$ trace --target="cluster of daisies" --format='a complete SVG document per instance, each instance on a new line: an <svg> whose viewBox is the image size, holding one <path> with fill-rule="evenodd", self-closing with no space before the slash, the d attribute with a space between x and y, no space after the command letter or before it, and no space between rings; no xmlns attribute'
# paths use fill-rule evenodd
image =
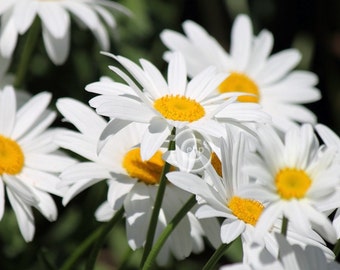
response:
<svg viewBox="0 0 340 270"><path fill-rule="evenodd" d="M239 237L242 241L243 263L223 266L222 269L340 269L332 248L340 237L340 139L331 129L317 122L316 116L302 105L321 99L317 76L309 71L293 70L302 58L296 49L288 49L272 55L273 35L265 30L254 36L250 19L247 15L238 15L232 27L229 53L200 26L191 20L183 23L184 34L165 29L159 36L169 50L163 54L167 64L166 78L159 69L146 59L140 59L138 64L122 56L103 53L112 59L113 66L108 67L124 81L118 82L106 77L87 85L86 91L97 94L86 104L67 97L56 100L57 111L48 109L52 94L45 92L23 99L10 84L3 85L0 95L0 220L4 213L6 196L15 213L21 233L26 241L32 241L35 232L33 207L52 222L57 219L57 208L52 195L60 196L64 206L84 190L104 180L107 184L107 198L95 213L96 220L106 222L123 210L128 244L134 250L145 247L146 257L165 229L181 212L181 217L155 254L157 263L164 266L173 255L178 260L183 260L191 254L202 252L206 243L221 251ZM128 13L124 8L110 1L76 0L52 1L24 0L8 0L0 2L1 29L0 38L1 72L6 75L6 66L16 46L18 38L40 19L44 44L48 55L55 64L62 64L68 55L70 34L70 13L93 32L104 50L108 50L109 40L105 25L111 27L115 24L110 8ZM70 128L52 126L58 113L70 124ZM73 156L83 157L81 161Z"/></svg>

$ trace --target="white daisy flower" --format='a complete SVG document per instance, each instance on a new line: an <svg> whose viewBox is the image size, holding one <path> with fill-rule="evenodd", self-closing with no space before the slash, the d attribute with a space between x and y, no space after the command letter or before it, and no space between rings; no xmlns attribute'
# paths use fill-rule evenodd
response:
<svg viewBox="0 0 340 270"><path fill-rule="evenodd" d="M106 25L114 30L116 23L112 13L108 10L116 10L128 14L129 12L122 6L111 1L103 0L52 0L48 1L40 0L8 0L0 2L1 29L0 36L0 54L7 58L11 57L16 46L19 35L23 35L31 26L38 15L42 24L42 32L45 48L49 57L55 65L59 65L64 63L69 53L70 39L71 18L70 14L72 14L81 27L85 27L89 28L97 39L102 49L108 50L110 43Z"/></svg>
<svg viewBox="0 0 340 270"><path fill-rule="evenodd" d="M171 172L166 175L169 181L175 185L198 196L200 201L203 205L196 211L196 216L200 218L219 217L224 217L225 219L221 227L220 237L223 243L230 243L240 235L246 233L251 234L256 223L265 206L259 201L251 199L251 197L245 198L238 197L238 189L243 186L249 184L249 177L245 174L241 172L241 167L243 163L244 153L246 143L242 133L238 141L232 141L229 135L227 141L222 140L221 146L222 160L222 165L217 166L216 156L212 163L218 168L214 170L213 166L206 166L205 173L208 179L203 180L199 176L185 172Z"/></svg>
<svg viewBox="0 0 340 270"><path fill-rule="evenodd" d="M340 138L335 132L325 125L321 124L316 124L315 128L327 147L336 149L336 155L333 161L334 163L339 164L340 164ZM335 214L332 222L337 234L337 239L339 239L340 237L340 209L338 208ZM333 196L330 196L328 200L330 204L335 203L337 202L337 198L339 198L340 194L340 186L337 186L335 190L336 191ZM332 207L335 208L340 206L336 204Z"/></svg>
<svg viewBox="0 0 340 270"><path fill-rule="evenodd" d="M145 241L151 214L157 192L159 179L165 162L162 158L163 151L158 150L147 162L141 159L139 146L142 135L147 127L145 124L133 124L126 127L109 139L98 155L97 152L97 141L102 130L105 126L106 121L85 105L75 100L65 98L57 100L57 107L64 117L77 128L79 132L68 130L59 133L56 139L57 144L89 160L70 167L61 174L62 184L70 187L63 199L64 204L68 203L78 193L96 183L103 180L108 180L109 189L107 201L96 212L97 220L106 221L112 217L116 211L123 206L125 211L127 236L129 245L134 250L143 246ZM202 237L207 233L217 247L219 243L214 234L219 225L216 220L202 224L189 212L178 225L161 250L157 258L158 263L164 264L168 259L171 252L178 259L184 259L193 251L197 252L202 251L203 247ZM159 217L156 233L156 238L177 212L189 198L189 194L170 184L166 188Z"/></svg>
<svg viewBox="0 0 340 270"><path fill-rule="evenodd" d="M108 88L100 89L96 88L95 92L103 95L90 101L90 105L96 108L97 113L114 119L108 125L104 131L101 139L105 139L108 135L116 133L120 129L122 124L127 125L132 122L147 123L149 127L144 134L141 144L141 155L144 160L149 159L170 135L174 127L180 129L185 127L210 136L221 137L225 131L224 126L218 121L239 125L243 122L269 122L268 116L260 110L259 104L249 103L242 103L234 102L236 97L225 100L225 98L235 94L217 95L212 95L216 88L221 82L224 76L215 73L214 68L207 68L195 77L188 83L187 78L186 66L181 53L174 53L171 57L168 68L168 83L156 67L144 59L140 60L142 68L124 57L111 55L130 72L133 77L141 85L141 89L121 70L116 67L109 67L128 83L130 87L117 83L112 87L118 90L110 94ZM120 94L124 88L129 88L124 94ZM93 91L93 87L87 89L89 91ZM116 125L118 118L120 125Z"/></svg>
<svg viewBox="0 0 340 270"><path fill-rule="evenodd" d="M27 242L32 240L35 232L34 217L32 207L36 208L39 211L50 221L54 221L57 217L57 209L52 197L49 193L60 196L63 196L63 191L58 189L57 186L60 180L56 175L70 165L74 164L74 160L64 156L57 152L58 147L52 141L55 131L46 129L54 121L56 114L46 110L51 98L51 94L44 92L39 94L31 98L28 102L17 109L15 92L11 86L7 86L0 93L0 199L0 219L2 219L5 208L5 191L16 216L21 233Z"/></svg>
<svg viewBox="0 0 340 270"><path fill-rule="evenodd" d="M330 221L323 212L331 211L339 206L339 197L331 203L327 199L335 192L335 188L339 185L339 174L340 164L333 163L335 152L332 148L324 149L319 143L313 131L312 125L305 124L300 127L292 129L285 134L284 143L274 130L268 126L259 128L258 132L260 143L258 150L260 157L254 155L247 167L248 174L257 179L257 183L247 187L239 193L245 195L250 194L256 198L267 201L269 204L264 211L256 225L257 229L257 239L260 239L262 232L269 230L276 220L284 216L289 220L288 227L291 222L297 230L306 230L306 228L312 228L318 232L327 241L333 244L336 240L335 231Z"/></svg>
<svg viewBox="0 0 340 270"><path fill-rule="evenodd" d="M278 270L317 270L324 269L331 270L340 269L340 264L333 260L329 261L318 247L312 246L308 246L305 248L295 245L291 245L281 234L275 234L276 239L280 250L279 257L275 257L264 248L258 245L248 245L248 251L250 259L247 263L246 262L222 266L219 270L269 270L273 269Z"/></svg>
<svg viewBox="0 0 340 270"><path fill-rule="evenodd" d="M296 49L290 49L282 51L270 56L273 45L273 35L266 30L261 31L258 36L254 37L251 21L247 15L238 15L235 20L231 33L230 53L226 52L222 46L200 26L191 21L186 21L182 24L186 36L171 30L164 30L161 34L162 42L172 51L179 51L183 53L188 67L188 73L193 77L208 66L215 66L218 71L226 74L225 79L217 88L219 94L233 91L249 93L253 96L242 96L237 100L258 103L262 106L264 111L272 116L273 123L277 128L284 130L296 126L296 122L307 122L316 123L315 115L301 104L312 102L319 100L321 95L319 90L315 88L319 78L313 73L306 71L291 71L300 61L301 55ZM164 58L169 59L169 51Z"/></svg>
<svg viewBox="0 0 340 270"><path fill-rule="evenodd" d="M238 191L251 183L250 177L242 171L245 157L244 153L248 145L245 139L245 134L239 133L239 138L232 136L228 136L226 140L222 139L220 152L222 156L222 162L216 154L211 160L214 169L210 166L206 166L204 181L198 176L184 172L171 172L166 175L169 181L183 189L197 195L197 199L201 207L197 209L196 216L200 218L221 217L225 218L220 230L220 236L223 243L230 243L241 235L242 244L246 246L253 241L254 228L258 220L266 205L260 200L254 200L250 193L246 197L240 196ZM312 244L317 246L322 249L328 258L334 258L334 254L327 248L324 241L314 232L306 229L304 233L297 233L292 226L287 234L289 241L304 246L308 244ZM263 232L265 244L270 253L277 257L279 251L271 232L275 232L280 231L280 227L274 224L270 231ZM245 248L244 253L244 259L246 262L248 255Z"/></svg>

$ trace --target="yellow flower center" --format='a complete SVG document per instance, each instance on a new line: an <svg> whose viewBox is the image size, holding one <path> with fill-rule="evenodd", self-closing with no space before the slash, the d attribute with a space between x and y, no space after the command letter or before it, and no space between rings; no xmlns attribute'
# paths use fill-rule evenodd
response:
<svg viewBox="0 0 340 270"><path fill-rule="evenodd" d="M222 164L220 160L216 154L215 152L212 152L211 156L211 160L210 161L213 167L219 176L222 177Z"/></svg>
<svg viewBox="0 0 340 270"><path fill-rule="evenodd" d="M0 175L4 174L8 174L13 175L20 173L24 165L24 155L21 148L18 144L18 143L11 139L0 135Z"/></svg>
<svg viewBox="0 0 340 270"><path fill-rule="evenodd" d="M304 197L312 182L310 178L305 171L293 168L287 168L279 171L276 176L275 181L277 191L282 198L287 200L293 198L300 199Z"/></svg>
<svg viewBox="0 0 340 270"><path fill-rule="evenodd" d="M205 111L202 105L194 100L188 98L184 96L176 95L166 95L154 101L154 108L159 112L166 118L172 120L178 121L193 122L198 120L205 115Z"/></svg>
<svg viewBox="0 0 340 270"><path fill-rule="evenodd" d="M162 151L157 151L148 161L142 161L140 153L140 148L134 148L126 153L123 160L123 166L126 170L129 176L133 178L137 178L138 180L143 182L147 184L158 184L159 180L163 167L165 163L162 157Z"/></svg>
<svg viewBox="0 0 340 270"><path fill-rule="evenodd" d="M241 102L253 102L258 103L259 101L259 90L257 85L246 75L241 73L233 72L219 85L218 90L220 93L233 92L240 92L252 94L255 96L239 96L237 100Z"/></svg>
<svg viewBox="0 0 340 270"><path fill-rule="evenodd" d="M264 208L264 206L259 202L255 200L243 198L241 198L237 196L233 196L229 201L227 206L237 218L245 222L254 226L255 226Z"/></svg>

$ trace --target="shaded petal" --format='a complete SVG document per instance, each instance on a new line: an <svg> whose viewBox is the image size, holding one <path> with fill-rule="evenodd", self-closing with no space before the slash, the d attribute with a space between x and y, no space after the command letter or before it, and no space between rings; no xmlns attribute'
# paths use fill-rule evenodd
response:
<svg viewBox="0 0 340 270"><path fill-rule="evenodd" d="M6 86L3 90L0 96L0 134L5 135L3 136L11 137L11 134L15 124L16 112L16 100L15 93L13 87L9 86Z"/></svg>
<svg viewBox="0 0 340 270"><path fill-rule="evenodd" d="M298 64L301 58L301 54L297 50L293 49L288 49L277 53L271 56L267 62L265 67L261 71L256 78L261 86L270 84L280 79L284 76Z"/></svg>
<svg viewBox="0 0 340 270"><path fill-rule="evenodd" d="M171 55L170 61L168 67L168 80L169 92L173 95L184 95L186 91L187 80L187 76L186 65L183 56L178 52L176 52Z"/></svg>
<svg viewBox="0 0 340 270"><path fill-rule="evenodd" d="M246 227L245 223L239 220L235 220L225 219L221 226L221 239L223 243L227 243L228 244L235 240L238 236L242 234Z"/></svg>
<svg viewBox="0 0 340 270"><path fill-rule="evenodd" d="M44 25L43 26L43 39L46 51L48 55L52 62L56 65L62 65L66 60L68 56L70 48L70 30L68 29L63 37L59 38L54 37Z"/></svg>
<svg viewBox="0 0 340 270"><path fill-rule="evenodd" d="M25 241L28 242L32 241L35 232L34 219L32 211L30 206L28 206L23 202L21 200L16 194L12 192L10 188L6 188L7 192L8 198L13 209L15 213L18 223L20 231Z"/></svg>
<svg viewBox="0 0 340 270"><path fill-rule="evenodd" d="M48 2L44 1L46 2L40 4L38 9L38 13L42 21L43 27L54 39L63 39L68 36L67 32L69 32L70 24L70 17L68 13L59 3L52 2Z"/></svg>
<svg viewBox="0 0 340 270"><path fill-rule="evenodd" d="M234 62L235 67L234 67L236 71L243 71L246 67L248 63L250 55L251 46L253 35L252 25L249 17L245 15L238 15L235 20L231 32L231 37L230 54Z"/></svg>
<svg viewBox="0 0 340 270"><path fill-rule="evenodd" d="M155 152L161 148L161 146L168 137L170 135L171 131L170 127L164 119L158 118L156 118L156 117L152 119L150 124L148 128L146 129L142 138L141 145L141 156L142 160L149 160L155 153Z"/></svg>

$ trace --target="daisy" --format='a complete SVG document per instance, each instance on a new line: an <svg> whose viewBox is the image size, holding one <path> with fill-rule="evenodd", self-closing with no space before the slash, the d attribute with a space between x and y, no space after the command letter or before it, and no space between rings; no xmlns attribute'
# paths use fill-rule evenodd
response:
<svg viewBox="0 0 340 270"><path fill-rule="evenodd" d="M327 201L329 197L333 195L337 186L339 185L339 164L332 163L335 153L333 148L324 149L319 143L313 131L312 125L305 124L298 128L295 128L287 132L283 142L276 132L268 126L259 128L258 132L260 143L258 148L259 156L250 157L250 162L247 166L247 170L249 174L257 179L257 183L246 187L240 193L246 196L250 194L255 197L267 201L269 205L265 209L256 225L257 233L257 239L260 240L262 232L269 230L276 220L284 216L299 230L305 230L311 228L317 231L323 238L331 243L336 242L336 235L333 227L325 212L334 210L334 204L339 205L339 198L336 198L331 204Z"/></svg>
<svg viewBox="0 0 340 270"><path fill-rule="evenodd" d="M246 143L244 139L244 135L240 133L240 139L233 141L229 135L227 141L221 139L222 166L216 166L216 172L213 167L207 165L205 169L206 179L204 180L197 175L185 172L171 172L166 175L169 181L175 185L198 196L199 200L202 204L200 208L196 211L196 216L200 218L221 217L225 218L220 231L220 236L223 243L230 243L240 235L246 233L251 234L256 223L265 206L260 201L254 200L250 197L246 198L239 197L237 192L239 188L249 183L249 177L241 172L241 167L243 163L244 154ZM218 163L213 160L212 165Z"/></svg>
<svg viewBox="0 0 340 270"><path fill-rule="evenodd" d="M252 103L236 103L234 98L224 99L235 94L213 95L212 94L225 75L215 73L214 68L207 68L195 77L188 83L185 60L180 53L173 53L168 66L167 82L156 67L144 59L139 60L142 68L124 57L111 55L126 69L130 72L132 76L140 85L141 89L123 71L116 67L109 67L128 83L129 87L123 84L117 83L111 87L118 90L110 93L107 87L103 89L95 88L94 92L102 94L89 102L95 108L98 114L113 118L104 131L100 139L104 140L108 135L116 133L122 126L135 122L149 124L141 143L141 153L143 160L149 159L161 146L174 129L188 128L203 134L218 137L222 136L225 131L224 126L219 122L240 125L244 122L269 122L268 116L260 110L260 106ZM89 91L93 91L93 87L85 87ZM124 94L120 93L127 88Z"/></svg>
<svg viewBox="0 0 340 270"><path fill-rule="evenodd" d="M109 186L107 200L96 212L97 220L106 221L112 217L116 211L123 206L125 211L128 243L133 250L143 247L158 187L159 179L165 162L162 158L163 151L159 150L148 160L144 161L141 159L139 146L141 137L147 126L143 124L133 124L126 127L110 138L97 155L97 141L105 125L106 121L87 106L73 99L65 98L57 100L57 107L66 120L73 124L79 131L65 130L56 136L56 143L62 147L84 157L87 161L76 164L66 169L61 175L62 182L61 187L69 187L63 199L63 205L67 204L71 199L85 189L101 181L106 180ZM157 258L158 263L163 264L168 260L171 253L178 259L183 259L193 252L201 252L204 246L202 238L206 230L216 247L220 244L213 236L218 226L217 220L204 223L198 222L192 213L188 213L178 225L161 250ZM168 184L165 192L156 230L156 237L160 234L164 228L189 198L189 194L170 184Z"/></svg>
<svg viewBox="0 0 340 270"><path fill-rule="evenodd" d="M31 98L28 102L17 109L15 92L11 86L6 86L0 93L0 199L0 219L2 219L5 208L5 191L12 207L15 213L22 236L27 242L32 240L35 232L34 217L32 207L36 208L39 211L50 221L54 221L57 217L57 208L50 193L55 195L62 196L64 190L59 190L57 186L60 180L56 175L70 165L74 164L74 160L64 156L57 152L58 147L53 143L52 139L55 133L55 130L47 130L48 126L55 120L56 113L46 110L52 96L49 93L43 92Z"/></svg>
<svg viewBox="0 0 340 270"><path fill-rule="evenodd" d="M90 29L98 41L102 49L109 50L109 36L106 29L106 25L114 29L116 22L109 10L116 10L128 14L129 12L122 6L111 1L103 0L98 1L92 0L52 0L48 1L40 0L7 0L0 2L1 29L0 36L0 54L7 58L11 57L16 46L19 35L23 35L32 25L37 15L40 19L42 24L42 32L45 48L49 57L55 65L59 65L64 63L69 53L70 39L71 18L70 13L76 18L81 27L86 27Z"/></svg>
<svg viewBox="0 0 340 270"><path fill-rule="evenodd" d="M217 155L211 159L211 165L213 165L213 169L207 165L206 167L204 180L194 174L185 172L171 172L167 174L169 181L179 187L196 195L200 206L196 212L196 216L201 219L205 219L213 217L220 217L225 218L220 229L220 236L223 243L230 243L240 235L244 249L244 261L247 261L248 257L246 246L252 243L256 224L266 206L263 201L254 199L250 194L246 197L240 196L239 190L251 183L251 181L247 174L242 169L244 163L245 153L249 143L245 140L246 137L244 133L238 133L238 137L230 135L227 140L222 139L220 150L222 162ZM326 246L324 241L314 231L307 230L298 234L292 226L286 235L290 242L296 244L303 246L310 244L317 246L324 251L327 257L333 259L334 255ZM272 255L277 256L279 250L271 233L280 231L280 227L275 223L270 232L264 232L264 238L265 244Z"/></svg>
<svg viewBox="0 0 340 270"><path fill-rule="evenodd" d="M315 115L301 104L312 102L319 100L321 95L319 90L315 88L319 78L313 73L306 71L291 71L300 62L301 54L295 49L288 49L270 56L273 45L273 35L266 30L261 31L258 36L254 36L251 21L247 15L238 15L235 20L231 33L230 53L226 52L222 46L200 26L191 20L183 22L184 35L171 30L164 30L160 36L164 44L172 51L179 51L183 53L188 67L188 73L193 77L208 66L215 66L219 72L223 72L227 75L217 88L217 93L223 93L235 91L248 93L252 96L241 96L238 100L242 102L252 102L261 104L264 111L271 115L273 123L278 129L285 130L297 125L296 122L305 122L316 123ZM169 60L169 51L164 57Z"/></svg>
<svg viewBox="0 0 340 270"><path fill-rule="evenodd" d="M305 248L295 245L291 245L281 234L275 234L275 237L279 246L280 252L280 257L275 257L265 249L258 245L248 245L248 253L251 253L250 262L227 265L220 268L220 270L262 270L266 269L269 270L273 269L278 270L303 270L307 269L314 270L324 269L331 270L340 269L339 263L333 260L329 261L327 259L319 248L314 246L308 246Z"/></svg>
<svg viewBox="0 0 340 270"><path fill-rule="evenodd" d="M340 162L340 138L335 132L325 125L321 124L317 124L315 127L316 130L324 142L327 147L336 149L336 155L334 159L334 164L339 164ZM335 214L332 222L337 234L337 239L339 239L340 237L340 212L339 208L338 208ZM336 191L334 195L329 197L329 200L328 200L330 204L334 204L334 202L337 202L337 199L340 195L340 186L337 186L335 191ZM335 208L339 206L336 204L333 206Z"/></svg>

